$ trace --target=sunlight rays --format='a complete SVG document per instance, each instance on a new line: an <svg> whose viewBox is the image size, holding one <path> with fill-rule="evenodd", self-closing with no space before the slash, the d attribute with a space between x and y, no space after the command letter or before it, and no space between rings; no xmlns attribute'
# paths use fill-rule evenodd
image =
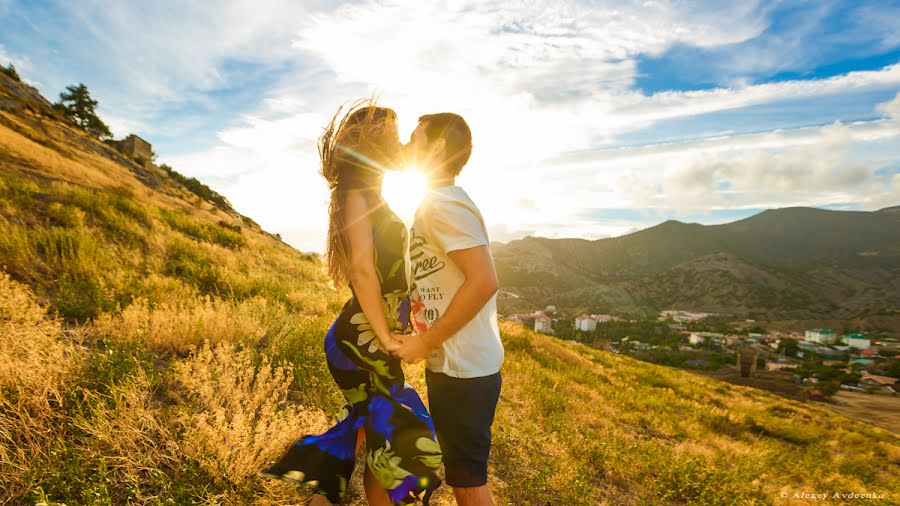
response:
<svg viewBox="0 0 900 506"><path fill-rule="evenodd" d="M426 191L426 183L425 178L421 171L413 168L402 171L387 171L384 177L382 191L383 197L394 212L407 224L411 224L414 214Z"/></svg>

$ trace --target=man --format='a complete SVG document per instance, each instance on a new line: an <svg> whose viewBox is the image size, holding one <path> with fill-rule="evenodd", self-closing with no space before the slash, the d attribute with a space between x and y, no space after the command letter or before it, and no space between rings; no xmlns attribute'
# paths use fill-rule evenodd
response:
<svg viewBox="0 0 900 506"><path fill-rule="evenodd" d="M501 387L500 369L504 356L497 320L496 297L498 282L489 246L488 234L480 212L464 190L455 184L455 179L469 159L472 147L470 130L463 118L455 114L443 113L422 116L406 147L411 162L425 172L429 190L416 213L410 236L412 310L418 334L396 337L402 342L391 349L394 355L410 363L425 359L429 406L442 452L446 483L452 487L458 504L462 506L494 505L487 481L487 464L491 439L491 427Z"/></svg>

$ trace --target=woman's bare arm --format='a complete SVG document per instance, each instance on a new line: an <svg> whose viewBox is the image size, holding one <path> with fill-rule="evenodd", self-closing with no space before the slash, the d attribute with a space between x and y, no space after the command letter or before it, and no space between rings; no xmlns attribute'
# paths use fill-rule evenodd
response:
<svg viewBox="0 0 900 506"><path fill-rule="evenodd" d="M374 261L374 247L371 221L369 217L369 207L363 194L358 191L353 190L348 192L345 210L346 232L350 248L350 267L349 278L361 307L376 336L385 348L392 347L393 338L384 312L381 288Z"/></svg>

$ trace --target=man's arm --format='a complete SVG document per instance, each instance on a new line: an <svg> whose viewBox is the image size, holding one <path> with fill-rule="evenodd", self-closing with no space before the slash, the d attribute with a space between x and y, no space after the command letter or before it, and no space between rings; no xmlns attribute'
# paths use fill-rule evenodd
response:
<svg viewBox="0 0 900 506"><path fill-rule="evenodd" d="M405 342L399 347L395 348L394 354L407 362L412 363L425 358L430 351L454 335L476 316L477 314L499 289L499 284L489 247L485 245L447 252L451 260L457 265L464 275L465 279L445 311L430 328L423 333L409 336L394 336Z"/></svg>

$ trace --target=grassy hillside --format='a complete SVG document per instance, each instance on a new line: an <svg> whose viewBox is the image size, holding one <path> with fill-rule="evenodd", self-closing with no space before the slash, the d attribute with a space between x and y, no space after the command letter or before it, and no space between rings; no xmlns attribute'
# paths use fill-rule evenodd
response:
<svg viewBox="0 0 900 506"><path fill-rule="evenodd" d="M0 503L57 504L297 504L306 496L293 485L256 479L254 472L300 434L324 430L338 415L341 398L327 371L322 346L323 335L348 294L330 289L317 258L293 250L251 223L237 231L228 212L196 195L163 171L139 167L68 126L0 81L0 448ZM874 492L896 501L900 492L900 439L886 431L802 403L538 335L506 323L502 327L507 357L491 462L493 485L501 504L818 504L822 502L780 499L782 492ZM410 382L424 394L421 365L407 368ZM352 485L352 504L362 504L359 471ZM831 504L885 504L885 500L830 500ZM453 504L446 487L438 496L438 504Z"/></svg>
<svg viewBox="0 0 900 506"><path fill-rule="evenodd" d="M525 299L507 299L508 310L529 309L551 304L570 309L655 314L662 309L679 308L754 315L761 320L837 319L856 320L864 328L891 330L900 335L900 238L900 216L894 207L872 212L796 208L772 209L733 223L707 226L670 220L650 228L620 237L595 240L528 238L493 248L503 286Z"/></svg>

